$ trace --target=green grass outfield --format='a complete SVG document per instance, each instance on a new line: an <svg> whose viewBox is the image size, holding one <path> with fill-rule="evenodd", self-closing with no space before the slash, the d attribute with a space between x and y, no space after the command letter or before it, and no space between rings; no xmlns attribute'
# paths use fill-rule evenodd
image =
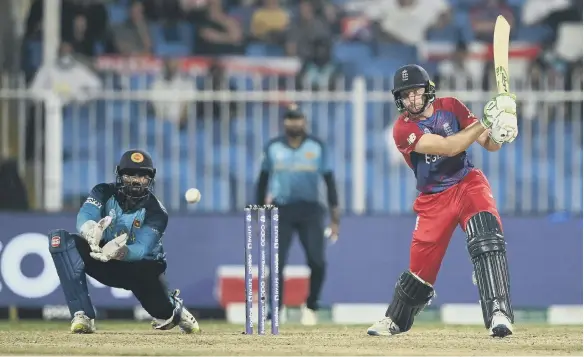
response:
<svg viewBox="0 0 584 357"><path fill-rule="evenodd" d="M69 323L65 321L21 321L17 322L0 322L0 354L37 355L246 355L503 355L582 355L582 326L554 326L539 324L516 325L514 335L504 339L492 339L481 326L460 326L429 324L419 324L406 334L389 337L372 337L365 334L367 325L326 325L311 327L289 324L281 326L280 336L242 336L243 326L227 324L223 322L201 321L203 332L197 335L180 334L178 328L170 331L152 331L149 322L137 322L101 321L97 322L98 332L91 335L73 335L69 333Z"/></svg>

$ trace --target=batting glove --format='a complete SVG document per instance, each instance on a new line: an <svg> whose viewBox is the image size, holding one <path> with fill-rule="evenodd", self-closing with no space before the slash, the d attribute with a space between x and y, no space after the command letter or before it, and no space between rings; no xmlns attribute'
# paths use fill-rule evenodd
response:
<svg viewBox="0 0 584 357"><path fill-rule="evenodd" d="M518 134L517 118L514 114L503 112L497 118L491 128L489 135L493 141L499 144L510 143L514 141Z"/></svg>
<svg viewBox="0 0 584 357"><path fill-rule="evenodd" d="M487 102L484 107L483 113L483 117L480 121L483 126L488 129L492 127L496 119L503 113L507 113L511 114L516 115L516 106L515 95L511 94L503 93L504 94L499 94L494 98Z"/></svg>
<svg viewBox="0 0 584 357"><path fill-rule="evenodd" d="M80 234L88 243L92 252L100 252L101 250L99 244L102 238L104 230L111 224L112 219L109 215L96 222L91 220L84 223L80 228Z"/></svg>
<svg viewBox="0 0 584 357"><path fill-rule="evenodd" d="M126 233L120 235L104 245L101 252L91 252L90 255L92 258L100 261L105 262L109 261L113 259L118 260L122 260L126 255L128 250L126 244L128 237Z"/></svg>

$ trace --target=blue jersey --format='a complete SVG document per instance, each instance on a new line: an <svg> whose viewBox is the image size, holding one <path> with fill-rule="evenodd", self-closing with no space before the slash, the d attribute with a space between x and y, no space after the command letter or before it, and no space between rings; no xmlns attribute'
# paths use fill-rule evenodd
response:
<svg viewBox="0 0 584 357"><path fill-rule="evenodd" d="M455 98L437 98L433 104L434 112L432 116L423 120L412 120L404 115L400 116L394 127L393 134L396 145L404 157L407 163L414 172L417 182L417 190L423 193L437 193L445 190L461 181L470 171L473 167L465 151L453 157L448 157L437 155L422 154L414 151L416 144L423 135L430 133L445 137L453 135L478 120L464 104Z"/></svg>
<svg viewBox="0 0 584 357"><path fill-rule="evenodd" d="M281 205L297 202L319 202L321 197L321 191L323 175L332 172L328 155L325 145L319 139L308 135L297 149L289 146L286 136L281 136L270 141L265 147L261 170L270 174L269 186L274 202Z"/></svg>
<svg viewBox="0 0 584 357"><path fill-rule="evenodd" d="M103 232L102 241L107 242L124 233L128 234L128 253L125 257L124 261L151 260L165 260L165 255L162 243L162 238L168 223L168 215L162 203L152 194L147 198L145 202L136 209L131 211L123 211L116 197L117 187L113 184L102 183L95 186L78 212L76 225L78 232L83 224L89 220L98 221L108 215L113 218L110 226Z"/></svg>

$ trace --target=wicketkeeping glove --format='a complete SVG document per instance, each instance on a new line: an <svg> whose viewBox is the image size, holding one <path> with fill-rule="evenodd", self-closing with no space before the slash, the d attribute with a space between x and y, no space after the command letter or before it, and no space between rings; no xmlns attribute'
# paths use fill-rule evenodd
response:
<svg viewBox="0 0 584 357"><path fill-rule="evenodd" d="M127 253L127 248L126 244L128 237L126 233L124 233L115 238L104 245L101 252L91 252L90 255L92 258L103 262L106 262L112 259L119 260L123 259Z"/></svg>
<svg viewBox="0 0 584 357"><path fill-rule="evenodd" d="M88 243L90 247L92 252L100 252L101 250L99 244L102 238L104 230L111 224L112 219L110 216L106 216L98 222L92 221L91 220L84 223L80 228L80 234Z"/></svg>

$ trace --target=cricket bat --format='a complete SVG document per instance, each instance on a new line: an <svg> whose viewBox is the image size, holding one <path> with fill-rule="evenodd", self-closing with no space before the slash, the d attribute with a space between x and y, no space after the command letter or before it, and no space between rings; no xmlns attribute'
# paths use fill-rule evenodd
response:
<svg viewBox="0 0 584 357"><path fill-rule="evenodd" d="M493 51L495 72L497 88L499 94L504 93L510 93L509 82L509 48L510 26L507 20L501 15L499 15L496 20L493 38Z"/></svg>

